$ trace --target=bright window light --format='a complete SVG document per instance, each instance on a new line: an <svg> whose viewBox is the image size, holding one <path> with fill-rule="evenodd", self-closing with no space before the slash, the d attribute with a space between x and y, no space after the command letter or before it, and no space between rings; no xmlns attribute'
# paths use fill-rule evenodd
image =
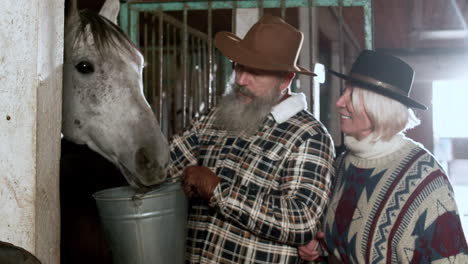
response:
<svg viewBox="0 0 468 264"><path fill-rule="evenodd" d="M433 121L434 137L439 138L468 137L468 123L466 120L468 116L468 80L458 81L433 81Z"/></svg>

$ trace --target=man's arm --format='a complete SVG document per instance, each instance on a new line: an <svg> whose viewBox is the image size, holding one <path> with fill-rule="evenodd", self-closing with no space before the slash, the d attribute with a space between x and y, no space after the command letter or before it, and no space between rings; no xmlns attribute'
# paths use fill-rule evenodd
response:
<svg viewBox="0 0 468 264"><path fill-rule="evenodd" d="M302 245L311 240L316 232L319 224L319 220L327 203L333 172L332 164L334 155L332 141L328 134L319 133L307 139L299 146L294 148L288 156L283 168L279 187L281 194L262 192L241 184L239 180L234 183L222 181L216 187L210 204L217 207L225 217L233 221L261 237L293 245Z"/></svg>
<svg viewBox="0 0 468 264"><path fill-rule="evenodd" d="M183 176L183 172L186 167L192 165L196 165L197 163L199 152L198 129L198 124L193 126L190 130L185 131L182 135L176 135L171 142L170 147L170 162L167 168L167 172L168 178L178 178Z"/></svg>

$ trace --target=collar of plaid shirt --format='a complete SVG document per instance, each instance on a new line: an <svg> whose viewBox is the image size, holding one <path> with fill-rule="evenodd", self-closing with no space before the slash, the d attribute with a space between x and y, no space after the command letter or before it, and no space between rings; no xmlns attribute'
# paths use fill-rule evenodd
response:
<svg viewBox="0 0 468 264"><path fill-rule="evenodd" d="M271 112L276 122L283 123L296 114L301 111L307 109L307 104L305 94L301 93L292 93L287 99L279 103L278 105L274 106Z"/></svg>

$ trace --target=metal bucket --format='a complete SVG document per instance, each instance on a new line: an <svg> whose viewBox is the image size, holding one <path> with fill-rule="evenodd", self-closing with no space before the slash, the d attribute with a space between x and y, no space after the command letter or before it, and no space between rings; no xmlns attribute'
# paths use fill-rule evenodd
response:
<svg viewBox="0 0 468 264"><path fill-rule="evenodd" d="M113 263L117 264L184 263L186 234L187 200L180 183L165 183L146 193L139 193L133 187L121 187L103 190L93 194L96 201L102 225L112 252Z"/></svg>

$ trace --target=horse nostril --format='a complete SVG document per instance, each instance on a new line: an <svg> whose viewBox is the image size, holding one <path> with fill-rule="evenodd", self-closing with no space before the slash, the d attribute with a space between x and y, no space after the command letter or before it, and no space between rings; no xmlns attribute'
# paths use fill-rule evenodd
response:
<svg viewBox="0 0 468 264"><path fill-rule="evenodd" d="M148 152L145 148L139 148L136 154L136 164L138 168L141 168L145 170L150 170L154 169L159 166L158 165L157 162L153 161L150 156Z"/></svg>
<svg viewBox="0 0 468 264"><path fill-rule="evenodd" d="M139 148L135 155L135 163L137 174L137 178L141 181L143 185L148 186L160 183L165 179L165 171L163 167L159 163L150 153L146 148Z"/></svg>
<svg viewBox="0 0 468 264"><path fill-rule="evenodd" d="M149 162L149 158L146 156L148 155L146 150L144 148L140 148L136 153L136 158L137 166L140 167L146 167L148 162Z"/></svg>

